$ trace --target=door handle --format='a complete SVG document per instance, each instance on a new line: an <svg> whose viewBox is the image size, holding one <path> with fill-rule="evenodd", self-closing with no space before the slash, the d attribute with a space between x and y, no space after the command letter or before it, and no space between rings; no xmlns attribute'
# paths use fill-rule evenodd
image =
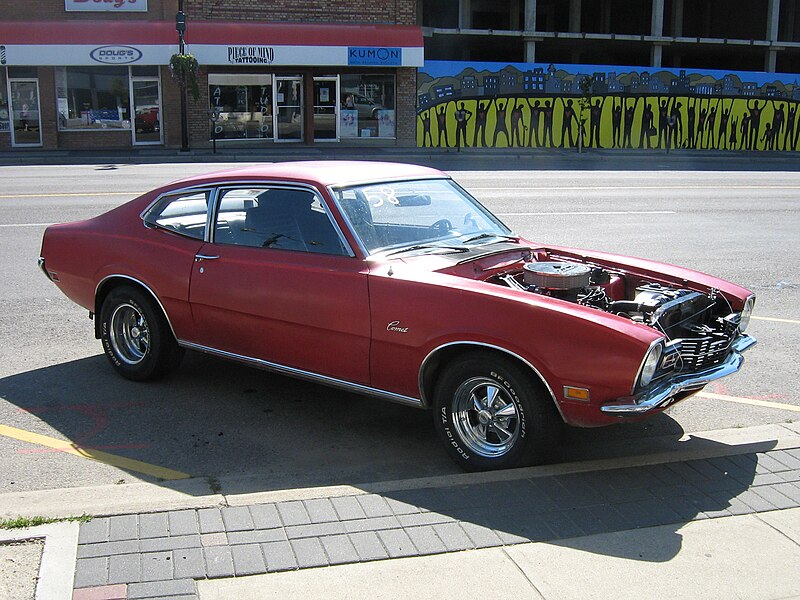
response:
<svg viewBox="0 0 800 600"><path fill-rule="evenodd" d="M210 255L199 254L195 255L195 262L200 262L206 260L215 260L220 258L220 256L216 255Z"/></svg>

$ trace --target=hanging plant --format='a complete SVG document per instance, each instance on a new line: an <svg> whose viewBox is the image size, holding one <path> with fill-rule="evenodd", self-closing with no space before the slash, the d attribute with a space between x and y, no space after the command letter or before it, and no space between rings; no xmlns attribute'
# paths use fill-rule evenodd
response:
<svg viewBox="0 0 800 600"><path fill-rule="evenodd" d="M198 81L199 63L193 55L189 54L175 54L170 58L169 67L172 78L182 87L186 87L196 102L199 97L199 88Z"/></svg>

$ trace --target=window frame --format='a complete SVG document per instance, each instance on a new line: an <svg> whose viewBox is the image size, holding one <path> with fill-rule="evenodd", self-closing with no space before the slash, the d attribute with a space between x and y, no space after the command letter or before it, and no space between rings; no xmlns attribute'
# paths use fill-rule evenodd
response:
<svg viewBox="0 0 800 600"><path fill-rule="evenodd" d="M156 229L188 239L195 240L202 243L208 243L209 235L211 208L216 204L217 188L210 186L201 186L197 187L191 187L172 190L159 195L139 215L142 220L144 227L150 229ZM202 238L196 237L159 224L148 218L153 212L170 198L185 196L198 195L196 194L206 193L206 218L204 228L204 233ZM168 205L164 203L164 208Z"/></svg>
<svg viewBox="0 0 800 600"><path fill-rule="evenodd" d="M306 184L272 181L238 181L217 185L214 190L212 205L207 225L207 243L233 247L264 249L251 246L221 242L216 242L215 237L217 222L222 200L226 191L236 189L244 189L263 188L265 192L268 189L283 189L308 192L320 203L344 250L341 254L318 253L299 250L268 248L265 250L277 250L291 252L297 252L309 255L322 255L330 257L344 257L355 258L356 254L336 219L328 203L318 189L311 185Z"/></svg>

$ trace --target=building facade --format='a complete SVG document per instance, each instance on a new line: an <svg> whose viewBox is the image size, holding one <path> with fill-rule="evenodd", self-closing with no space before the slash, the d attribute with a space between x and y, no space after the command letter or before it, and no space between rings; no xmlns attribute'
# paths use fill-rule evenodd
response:
<svg viewBox="0 0 800 600"><path fill-rule="evenodd" d="M0 149L121 148L144 146L181 147L181 89L171 75L170 60L180 50L175 18L181 6L186 19L185 52L197 59L196 89L187 91L186 114L189 147L207 147L213 144L254 147L285 143L331 143L413 145L415 141L416 68L423 65L423 43L414 1L325 1L321 0L256 2L234 0L2 0L0 8Z"/></svg>
<svg viewBox="0 0 800 600"><path fill-rule="evenodd" d="M419 0L420 14L425 36L425 55L427 60L488 62L625 65L632 67L702 69L762 72L800 73L800 14L797 0L588 0L439 0L435 2Z"/></svg>

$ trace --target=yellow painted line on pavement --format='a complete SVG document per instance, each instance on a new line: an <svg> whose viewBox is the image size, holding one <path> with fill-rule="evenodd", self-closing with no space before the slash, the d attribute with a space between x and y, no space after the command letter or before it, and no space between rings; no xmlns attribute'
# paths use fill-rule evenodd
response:
<svg viewBox="0 0 800 600"><path fill-rule="evenodd" d="M74 197L97 196L117 196L121 195L128 196L136 196L141 194L141 192L83 192L79 193L53 193L31 194L8 194L0 195L0 199L31 198L64 197Z"/></svg>
<svg viewBox="0 0 800 600"><path fill-rule="evenodd" d="M716 394L708 392L700 392L695 395L701 397L737 403L768 408L771 408L796 412L800 412L800 406L754 399L729 396L725 395Z"/></svg>
<svg viewBox="0 0 800 600"><path fill-rule="evenodd" d="M776 318L768 317L752 316L751 319L756 320L768 321L786 323L796 324L800 324L800 320L796 320Z"/></svg>
<svg viewBox="0 0 800 600"><path fill-rule="evenodd" d="M107 464L128 470L149 475L166 480L186 479L191 477L191 475L170 469L128 458L88 448L81 447L71 442L54 438L5 425L0 424L0 435L26 442L52 448L56 450Z"/></svg>

